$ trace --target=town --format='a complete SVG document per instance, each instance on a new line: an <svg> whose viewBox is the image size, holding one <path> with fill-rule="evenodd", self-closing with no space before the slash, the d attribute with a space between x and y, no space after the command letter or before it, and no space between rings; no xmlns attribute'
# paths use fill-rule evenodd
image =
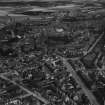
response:
<svg viewBox="0 0 105 105"><path fill-rule="evenodd" d="M0 29L0 105L105 105L105 23L105 19L102 12L102 14L95 13L93 14L89 13L89 8L83 7L86 8L82 10L77 8L77 9L72 11L67 6L63 7L56 6L44 11L38 12L28 11L22 14L30 16L23 19L17 20L8 15L6 17L9 19L5 23ZM58 3L57 5L62 5ZM36 16L37 18L32 17ZM102 10L104 9L100 7Z"/></svg>

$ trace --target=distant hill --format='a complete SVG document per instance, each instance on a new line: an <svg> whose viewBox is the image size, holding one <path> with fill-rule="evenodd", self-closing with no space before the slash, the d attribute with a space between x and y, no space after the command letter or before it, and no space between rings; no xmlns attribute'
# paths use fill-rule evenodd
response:
<svg viewBox="0 0 105 105"><path fill-rule="evenodd" d="M43 2L35 1L29 1L27 0L27 3L26 1L24 2L25 1L15 0L10 0L12 1L8 0L10 1L5 0L4 2L4 0L2 1L0 0L0 6L19 6L24 5L22 6L27 5L40 6L44 7L48 6L48 2L44 2L43 0Z"/></svg>
<svg viewBox="0 0 105 105"><path fill-rule="evenodd" d="M71 0L0 0L0 2L19 2L24 1L24 2L37 1L43 1L41 2L46 1L73 1Z"/></svg>
<svg viewBox="0 0 105 105"><path fill-rule="evenodd" d="M0 6L20 6L18 5L22 6L20 5L26 5L39 6L45 7L49 6L60 5L64 5L72 2L70 1L72 0L0 0Z"/></svg>

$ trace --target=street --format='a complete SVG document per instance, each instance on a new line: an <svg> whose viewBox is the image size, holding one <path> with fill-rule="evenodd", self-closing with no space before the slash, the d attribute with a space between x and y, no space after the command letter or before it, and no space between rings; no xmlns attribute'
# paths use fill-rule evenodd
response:
<svg viewBox="0 0 105 105"><path fill-rule="evenodd" d="M90 101L92 105L99 105L99 104L96 99L92 93L85 85L77 74L72 67L65 58L62 58L64 64L67 68L67 71L71 73L73 76L73 77L76 81L81 87L85 94L88 98Z"/></svg>

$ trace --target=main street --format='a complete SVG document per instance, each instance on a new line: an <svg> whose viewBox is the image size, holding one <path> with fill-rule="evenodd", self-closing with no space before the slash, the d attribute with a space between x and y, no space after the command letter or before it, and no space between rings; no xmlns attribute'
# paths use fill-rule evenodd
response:
<svg viewBox="0 0 105 105"><path fill-rule="evenodd" d="M100 105L93 94L85 85L82 81L80 77L78 76L76 72L69 63L66 59L67 58L62 58L64 65L67 67L67 71L71 73L73 76L73 77L75 80L81 87L85 94L88 98L90 101L92 105Z"/></svg>

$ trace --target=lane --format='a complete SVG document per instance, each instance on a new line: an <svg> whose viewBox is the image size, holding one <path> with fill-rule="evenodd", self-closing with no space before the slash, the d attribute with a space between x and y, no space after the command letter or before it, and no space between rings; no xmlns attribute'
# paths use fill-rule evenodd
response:
<svg viewBox="0 0 105 105"><path fill-rule="evenodd" d="M98 43L102 38L104 35L104 33L103 33L99 36L100 37L96 39L96 40L88 50L89 51L84 51L83 54L84 52L84 56L85 56L93 50Z"/></svg>
<svg viewBox="0 0 105 105"><path fill-rule="evenodd" d="M72 67L65 58L62 58L64 64L67 68L67 71L71 73L73 76L73 77L76 81L81 87L85 94L88 98L90 101L92 105L100 105L92 93L85 85L77 74Z"/></svg>
<svg viewBox="0 0 105 105"><path fill-rule="evenodd" d="M41 94L36 91L33 92L28 89L24 87L12 80L11 80L3 75L0 75L0 79L1 78L17 86L21 89L34 97L47 105L49 104L48 100L47 100L41 96Z"/></svg>

